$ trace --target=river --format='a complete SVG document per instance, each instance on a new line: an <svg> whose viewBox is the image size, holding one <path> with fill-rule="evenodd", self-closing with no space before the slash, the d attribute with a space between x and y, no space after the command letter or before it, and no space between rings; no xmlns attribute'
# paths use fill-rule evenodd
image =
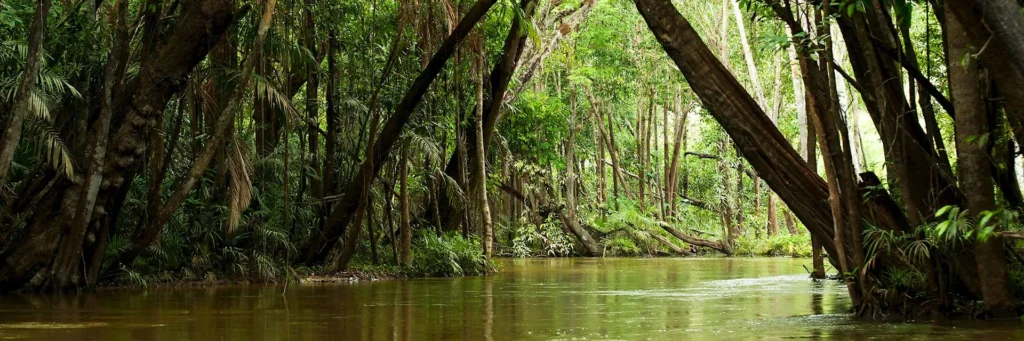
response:
<svg viewBox="0 0 1024 341"><path fill-rule="evenodd" d="M543 259L501 260L501 273L487 277L368 281L353 283L291 285L285 293L284 286L247 285L105 291L76 295L26 295L0 296L0 339L55 340L256 340L273 339L308 340L678 340L817 339L862 340L1024 340L1024 330L1019 322L950 321L940 322L871 322L850 317L846 288L837 282L813 282L806 277L807 258L724 258L606 259Z"/></svg>

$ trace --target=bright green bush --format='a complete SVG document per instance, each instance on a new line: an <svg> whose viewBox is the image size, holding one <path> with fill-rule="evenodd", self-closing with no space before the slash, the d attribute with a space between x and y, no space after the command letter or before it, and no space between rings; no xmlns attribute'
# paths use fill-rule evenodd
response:
<svg viewBox="0 0 1024 341"><path fill-rule="evenodd" d="M494 264L484 257L481 245L475 237L465 238L455 232L449 232L440 237L428 232L417 238L412 251L412 257L410 270L413 274L430 276L449 277L484 274L495 269Z"/></svg>
<svg viewBox="0 0 1024 341"><path fill-rule="evenodd" d="M765 239L746 235L736 238L734 245L734 254L739 255L762 256L781 256L804 257L810 257L812 253L810 238L810 234L788 235L779 234Z"/></svg>

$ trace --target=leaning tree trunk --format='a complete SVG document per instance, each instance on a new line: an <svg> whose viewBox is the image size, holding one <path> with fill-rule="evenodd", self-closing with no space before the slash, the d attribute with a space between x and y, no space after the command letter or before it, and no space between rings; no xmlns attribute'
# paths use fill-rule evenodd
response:
<svg viewBox="0 0 1024 341"><path fill-rule="evenodd" d="M833 240L831 211L825 200L828 196L825 182L809 168L781 133L776 129L770 129L772 123L757 104L707 47L693 28L667 0L635 0L637 7L659 42L678 67L695 92L716 119L740 148L742 154L768 184L804 223L807 229L822 240ZM825 244L825 249L835 254L835 245Z"/></svg>
<svg viewBox="0 0 1024 341"><path fill-rule="evenodd" d="M82 253L83 239L91 221L102 178L111 122L113 117L113 97L115 92L119 91L126 66L128 53L127 0L118 0L115 6L118 13L116 38L109 54L105 70L99 115L94 122L87 140L85 157L88 167L71 227L62 237L55 258L51 267L48 286L53 290L58 291L70 285L70 280L78 268Z"/></svg>
<svg viewBox="0 0 1024 341"><path fill-rule="evenodd" d="M252 78L258 58L253 57L261 50L273 16L276 0L269 0L259 26L255 43L248 59L242 68L241 77L237 82L228 100L228 104L217 113L217 120L213 132L213 136L207 139L206 145L191 167L188 173L165 203L157 212L156 216L150 218L145 227L132 241L132 246L119 257L119 263L126 265L131 265L132 261L155 241L163 227L183 203L192 189L199 181L216 154L226 144L230 129L234 121L234 115L238 108Z"/></svg>
<svg viewBox="0 0 1024 341"><path fill-rule="evenodd" d="M528 36L521 26L521 22L529 22L535 12L536 0L522 0L519 6L525 15L522 19L513 21L505 40L501 58L491 71L488 84L490 85L489 96L485 96L483 104L484 114L483 124L484 130L483 147L486 152L496 128L503 114L502 108L512 76L517 70L528 40ZM474 143L466 143L465 148L457 146L456 151L445 167L445 173L456 179L460 170L460 164L457 156L463 153L470 156L475 155L475 149L479 147ZM446 193L441 192L439 196L441 200L438 203L442 223L448 226L454 225L455 219L459 218L458 214L460 210L451 206ZM473 179L469 179L469 184L463 184L464 189L477 187ZM471 142L471 138L466 141Z"/></svg>
<svg viewBox="0 0 1024 341"><path fill-rule="evenodd" d="M43 46L47 19L51 5L51 0L37 0L34 19L29 30L28 45L26 61L14 100L11 106L12 110L10 117L0 139L0 192L4 188L9 170L14 157L14 153L19 143L24 120L34 93L37 77L42 65Z"/></svg>
<svg viewBox="0 0 1024 341"><path fill-rule="evenodd" d="M379 171L384 160L389 154L417 105L452 55L458 45L494 4L495 0L480 0L473 6L456 27L411 86L386 123L374 148L372 155L367 155L366 159L372 159L373 167L360 169L359 173L346 187L343 198L328 218L323 231L312 236L308 247L304 253L303 262L309 264L322 262L326 257L353 219L364 190L362 185L364 178L375 176Z"/></svg>

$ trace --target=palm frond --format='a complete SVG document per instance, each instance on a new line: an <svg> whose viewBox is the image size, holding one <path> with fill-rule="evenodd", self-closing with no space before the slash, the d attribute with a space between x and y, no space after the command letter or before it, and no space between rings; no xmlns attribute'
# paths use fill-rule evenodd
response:
<svg viewBox="0 0 1024 341"><path fill-rule="evenodd" d="M244 143L238 139L237 135L233 134L232 150L228 158L228 168L230 175L230 182L228 196L228 204L229 212L228 216L227 233L232 232L237 225L243 210L248 207L252 199L253 188L252 177L251 178L252 169L247 161L246 153L243 151Z"/></svg>
<svg viewBox="0 0 1024 341"><path fill-rule="evenodd" d="M437 142L428 136L415 133L411 133L408 137L409 147L413 148L422 152L429 164L433 165L439 163L442 155L442 152Z"/></svg>
<svg viewBox="0 0 1024 341"><path fill-rule="evenodd" d="M465 200L465 196L464 192L455 179L449 176L442 170L439 169L435 171L437 179L438 177L441 181L440 182L445 191L450 204L455 207L464 207Z"/></svg>
<svg viewBox="0 0 1024 341"><path fill-rule="evenodd" d="M289 119L300 119L298 111L294 107L289 97L282 93L266 78L259 74L254 74L252 80L254 88L253 89L258 100L264 100L270 103L273 107L281 110L285 112Z"/></svg>
<svg viewBox="0 0 1024 341"><path fill-rule="evenodd" d="M74 176L75 160L71 150L61 138L59 134L54 127L45 121L39 120L32 120L32 125L36 130L40 145L42 149L42 157L51 167L70 179Z"/></svg>

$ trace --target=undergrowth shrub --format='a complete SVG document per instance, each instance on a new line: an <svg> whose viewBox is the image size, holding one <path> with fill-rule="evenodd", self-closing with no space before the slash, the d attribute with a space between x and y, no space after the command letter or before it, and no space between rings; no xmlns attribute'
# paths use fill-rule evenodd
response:
<svg viewBox="0 0 1024 341"><path fill-rule="evenodd" d="M788 235L779 234L765 239L746 235L736 238L734 245L734 251L736 255L763 256L781 256L804 257L810 257L812 253L810 238L809 234Z"/></svg>
<svg viewBox="0 0 1024 341"><path fill-rule="evenodd" d="M448 277L485 274L495 269L495 265L484 257L479 240L474 237L465 238L456 232L449 232L440 237L428 232L419 235L412 251L411 272L418 275Z"/></svg>

